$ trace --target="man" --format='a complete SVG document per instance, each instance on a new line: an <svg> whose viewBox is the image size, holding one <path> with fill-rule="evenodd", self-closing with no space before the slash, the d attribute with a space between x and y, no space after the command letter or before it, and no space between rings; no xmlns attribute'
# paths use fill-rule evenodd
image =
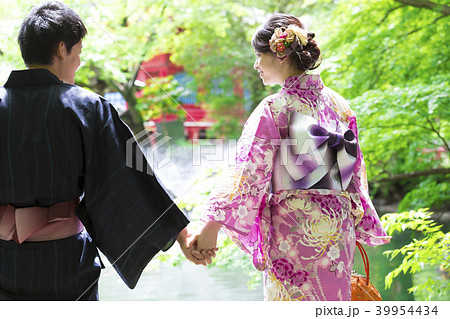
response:
<svg viewBox="0 0 450 319"><path fill-rule="evenodd" d="M98 300L98 281L102 264L99 258L97 248L102 251L128 286L134 288L144 267L161 250L166 251L177 240L187 258L197 264L206 264L211 259L198 260L192 256L187 243L187 232L185 228L189 221L171 200L153 175L127 166L127 147L132 146L132 162L142 161L149 167L139 148L134 141L130 130L119 118L112 105L98 95L74 85L75 72L79 66L82 41L87 32L81 18L71 9L59 2L48 2L33 9L23 22L19 33L18 40L27 70L13 71L4 86L0 90L0 300Z"/></svg>

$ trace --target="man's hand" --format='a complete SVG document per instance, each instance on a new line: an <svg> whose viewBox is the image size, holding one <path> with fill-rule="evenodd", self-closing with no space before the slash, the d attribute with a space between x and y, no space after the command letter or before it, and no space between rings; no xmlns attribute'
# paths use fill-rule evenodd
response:
<svg viewBox="0 0 450 319"><path fill-rule="evenodd" d="M195 249L193 246L196 241L196 235L193 239L193 235L188 232L187 228L184 228L179 234L177 238L177 240L183 253L187 259L197 265L206 265L206 262L203 260L201 260L192 255L191 251Z"/></svg>

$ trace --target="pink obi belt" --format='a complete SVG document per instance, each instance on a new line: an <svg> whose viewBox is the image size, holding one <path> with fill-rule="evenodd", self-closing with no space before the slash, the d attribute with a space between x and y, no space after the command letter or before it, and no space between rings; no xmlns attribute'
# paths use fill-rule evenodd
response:
<svg viewBox="0 0 450 319"><path fill-rule="evenodd" d="M58 203L49 207L35 207L17 208L11 205L0 205L0 239L6 241L13 240L17 243L20 244L26 241L43 241L61 239L74 235L82 231L84 228L81 222L75 214L79 199L67 201Z"/></svg>

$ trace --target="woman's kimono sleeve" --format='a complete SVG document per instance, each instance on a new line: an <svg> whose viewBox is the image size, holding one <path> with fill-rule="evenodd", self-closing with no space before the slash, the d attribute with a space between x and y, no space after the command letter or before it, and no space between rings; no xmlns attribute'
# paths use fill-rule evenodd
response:
<svg viewBox="0 0 450 319"><path fill-rule="evenodd" d="M360 147L358 142L357 151L357 160L353 172L353 176L347 190L350 194L352 201L353 214L355 217L355 225L356 239L362 243L374 246L389 243L391 237L387 235L380 221L369 194L365 164ZM349 119L349 126L358 138L357 129L356 118L352 115Z"/></svg>
<svg viewBox="0 0 450 319"><path fill-rule="evenodd" d="M158 182L129 129L120 119L114 108L105 100L99 98L80 116L83 122L82 134L85 163L84 176L80 182L84 184L84 196L76 212L96 245L105 255L128 286L134 288L143 270L150 260L161 250L166 251L174 243L179 233L189 222Z"/></svg>
<svg viewBox="0 0 450 319"><path fill-rule="evenodd" d="M264 269L267 258L267 241L263 239L267 233L270 222L268 223L269 216L264 215L264 209L270 190L273 162L279 143L279 133L273 119L271 111L266 99L259 105L251 115L244 127L242 135L237 146L236 164L223 173L223 179L211 194L205 214L201 219L205 221L214 220L222 224L227 235L242 249L253 257L253 261L257 269Z"/></svg>

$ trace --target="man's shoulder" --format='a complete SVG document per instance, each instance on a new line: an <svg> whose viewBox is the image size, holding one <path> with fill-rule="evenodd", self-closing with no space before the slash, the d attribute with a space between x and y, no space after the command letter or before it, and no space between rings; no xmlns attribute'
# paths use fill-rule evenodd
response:
<svg viewBox="0 0 450 319"><path fill-rule="evenodd" d="M7 94L7 90L2 86L0 88L0 105L3 104L6 99Z"/></svg>
<svg viewBox="0 0 450 319"><path fill-rule="evenodd" d="M109 114L115 110L111 103L102 96L96 93L84 88L74 85L63 85L58 88L59 99L65 108L70 108L76 110L82 110L82 114L86 115L91 114Z"/></svg>
<svg viewBox="0 0 450 319"><path fill-rule="evenodd" d="M76 85L60 85L62 86L58 86L61 95L70 100L75 101L91 103L96 103L105 101L104 100L104 98L103 98L98 94L89 90Z"/></svg>

